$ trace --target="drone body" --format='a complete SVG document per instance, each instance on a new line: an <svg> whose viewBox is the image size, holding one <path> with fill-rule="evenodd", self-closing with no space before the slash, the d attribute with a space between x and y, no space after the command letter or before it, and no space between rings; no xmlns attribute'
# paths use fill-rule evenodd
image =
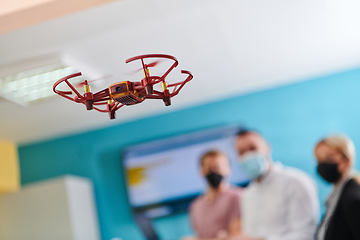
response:
<svg viewBox="0 0 360 240"><path fill-rule="evenodd" d="M144 101L144 97L141 97L138 91L133 89L135 89L134 83L133 83L129 81L125 81L123 82L115 83L109 87L109 93L111 98L115 101L120 103L124 105L131 105L135 104L140 103Z"/></svg>
<svg viewBox="0 0 360 240"><path fill-rule="evenodd" d="M81 84L84 86L84 95L80 94L72 84L67 80L81 75L81 73L72 74L61 79L56 82L53 87L54 92L72 101L84 104L87 110L91 110L94 109L101 112L108 112L110 119L115 119L115 114L118 109L125 105L132 105L140 103L147 99L162 99L165 105L167 106L171 105L171 98L177 95L184 85L193 78L192 74L188 71L184 70L180 72L189 76L183 81L171 84L168 84L165 80L166 76L179 64L176 58L172 56L163 54L149 54L147 55L141 55L126 60L127 63L137 60L141 60L142 65L142 69L144 73L144 78L137 82L125 81L119 82L111 85L107 88L93 94L90 90L90 86L86 80ZM148 64L145 64L144 59L148 58L165 58L173 61L173 63L165 73L161 76L151 76L149 69L151 67L155 67L159 61ZM62 82L66 83L72 91L60 91L55 88ZM161 83L162 91L158 91L154 89L154 85ZM95 107L99 105L106 105L106 109L102 109ZM74 93L76 97L70 97Z"/></svg>

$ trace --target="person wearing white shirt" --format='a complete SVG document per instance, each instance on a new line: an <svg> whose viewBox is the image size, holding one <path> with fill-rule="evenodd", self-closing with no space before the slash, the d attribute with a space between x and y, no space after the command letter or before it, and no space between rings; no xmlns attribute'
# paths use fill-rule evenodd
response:
<svg viewBox="0 0 360 240"><path fill-rule="evenodd" d="M286 167L272 161L270 145L267 142L260 134L254 131L246 131L244 130L238 133L236 140L236 145L242 167L253 179L249 186L244 192L241 209L242 211L242 233L231 240L311 240L315 238L318 220L319 207L317 189L313 181L306 173L294 168Z"/></svg>

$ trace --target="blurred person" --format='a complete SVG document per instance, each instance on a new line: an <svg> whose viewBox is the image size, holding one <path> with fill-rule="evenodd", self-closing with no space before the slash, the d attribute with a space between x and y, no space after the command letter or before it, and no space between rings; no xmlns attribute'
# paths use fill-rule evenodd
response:
<svg viewBox="0 0 360 240"><path fill-rule="evenodd" d="M271 148L267 141L257 132L243 130L238 133L236 140L236 146L238 151L240 162L243 168L253 179L243 195L241 211L242 215L242 234L230 239L243 240L308 240L315 239L319 207L317 190L313 181L307 174L297 169L283 166L279 163L274 163L271 156Z"/></svg>
<svg viewBox="0 0 360 240"><path fill-rule="evenodd" d="M317 170L320 176L326 181L333 184L333 190L326 202L327 209L319 228L317 235L317 240L337 240L342 239L351 240L360 239L360 180L359 175L353 174L352 170L355 160L355 148L353 142L347 136L333 135L322 140L315 146L315 153L318 163Z"/></svg>
<svg viewBox="0 0 360 240"><path fill-rule="evenodd" d="M208 188L207 192L193 201L190 208L190 216L192 225L197 235L196 237L187 237L182 239L191 240L201 240L222 239L239 234L240 230L240 204L242 192L242 188L236 188L230 187L228 180L231 174L231 170L228 157L223 152L212 150L207 152L202 156L200 161L202 174L206 179L208 184Z"/></svg>

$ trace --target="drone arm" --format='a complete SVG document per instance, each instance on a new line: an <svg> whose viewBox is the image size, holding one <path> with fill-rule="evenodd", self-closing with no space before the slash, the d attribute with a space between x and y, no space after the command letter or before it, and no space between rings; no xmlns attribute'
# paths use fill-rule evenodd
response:
<svg viewBox="0 0 360 240"><path fill-rule="evenodd" d="M193 76L190 72L186 70L182 70L181 73L186 74L188 74L188 76L183 82L179 83L171 84L167 86L170 87L175 87L174 91L171 93L171 97L176 96L186 83L192 80ZM180 85L180 86L177 90L177 86Z"/></svg>
<svg viewBox="0 0 360 240"><path fill-rule="evenodd" d="M146 98L149 99L163 99L164 97L164 93L156 90L154 90L153 94L149 95L146 95Z"/></svg>
<svg viewBox="0 0 360 240"><path fill-rule="evenodd" d="M94 109L100 112L106 113L112 110L111 109L110 107L110 110L107 106L107 109L100 109L96 107L93 107ZM106 102L102 102L104 103L99 103L95 104L94 102L94 105L108 105L108 103ZM113 103L110 105L112 106L115 104Z"/></svg>
<svg viewBox="0 0 360 240"><path fill-rule="evenodd" d="M147 94L146 99L163 99L164 97L163 96L155 95L148 95Z"/></svg>
<svg viewBox="0 0 360 240"><path fill-rule="evenodd" d="M100 112L104 112L104 113L112 111L116 111L122 107L124 106L124 105L117 102L113 102L110 106L110 109L100 109L96 107L94 107L94 109ZM94 105L104 105L108 103L101 103L95 104L94 102Z"/></svg>
<svg viewBox="0 0 360 240"><path fill-rule="evenodd" d="M93 95L93 104L96 105L106 105L108 100L110 100L109 91L107 88L105 89L104 89L98 92Z"/></svg>
<svg viewBox="0 0 360 240"><path fill-rule="evenodd" d="M164 94L162 92L155 90L154 89L154 94L160 95Z"/></svg>
<svg viewBox="0 0 360 240"><path fill-rule="evenodd" d="M111 109L111 111L117 111L119 109L124 106L124 104L116 103Z"/></svg>
<svg viewBox="0 0 360 240"><path fill-rule="evenodd" d="M99 101L92 103L95 105L102 105L107 104L108 99L105 99L101 100L97 100Z"/></svg>
<svg viewBox="0 0 360 240"><path fill-rule="evenodd" d="M109 111L107 109L103 110L96 107L94 107L92 108L100 112L104 112L105 113Z"/></svg>
<svg viewBox="0 0 360 240"><path fill-rule="evenodd" d="M94 94L94 99L98 98L107 97L109 96L109 89L107 88L105 89L104 89Z"/></svg>
<svg viewBox="0 0 360 240"><path fill-rule="evenodd" d="M184 81L172 84L169 84L168 87L174 87L174 89L172 93L171 92L170 97L176 96L184 86L186 83L192 80L193 76L190 72L186 70L182 70L181 73L186 74L188 74L188 76ZM151 99L162 99L164 98L164 94L165 93L154 90L154 94L151 95L147 95L146 98ZM170 69L171 71L171 68Z"/></svg>
<svg viewBox="0 0 360 240"><path fill-rule="evenodd" d="M105 96L101 97L98 97L94 98L93 102L99 104L97 105L102 104L106 104L108 100L112 99L109 97L111 96Z"/></svg>

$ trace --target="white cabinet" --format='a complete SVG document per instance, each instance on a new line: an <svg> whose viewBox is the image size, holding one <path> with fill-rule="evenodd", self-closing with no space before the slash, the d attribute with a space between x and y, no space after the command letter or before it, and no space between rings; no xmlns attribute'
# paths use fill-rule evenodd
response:
<svg viewBox="0 0 360 240"><path fill-rule="evenodd" d="M96 207L94 197L92 182L85 178L68 175L64 177L35 183L24 186L19 192L4 195L0 195L0 240L6 240L100 240L100 235Z"/></svg>

